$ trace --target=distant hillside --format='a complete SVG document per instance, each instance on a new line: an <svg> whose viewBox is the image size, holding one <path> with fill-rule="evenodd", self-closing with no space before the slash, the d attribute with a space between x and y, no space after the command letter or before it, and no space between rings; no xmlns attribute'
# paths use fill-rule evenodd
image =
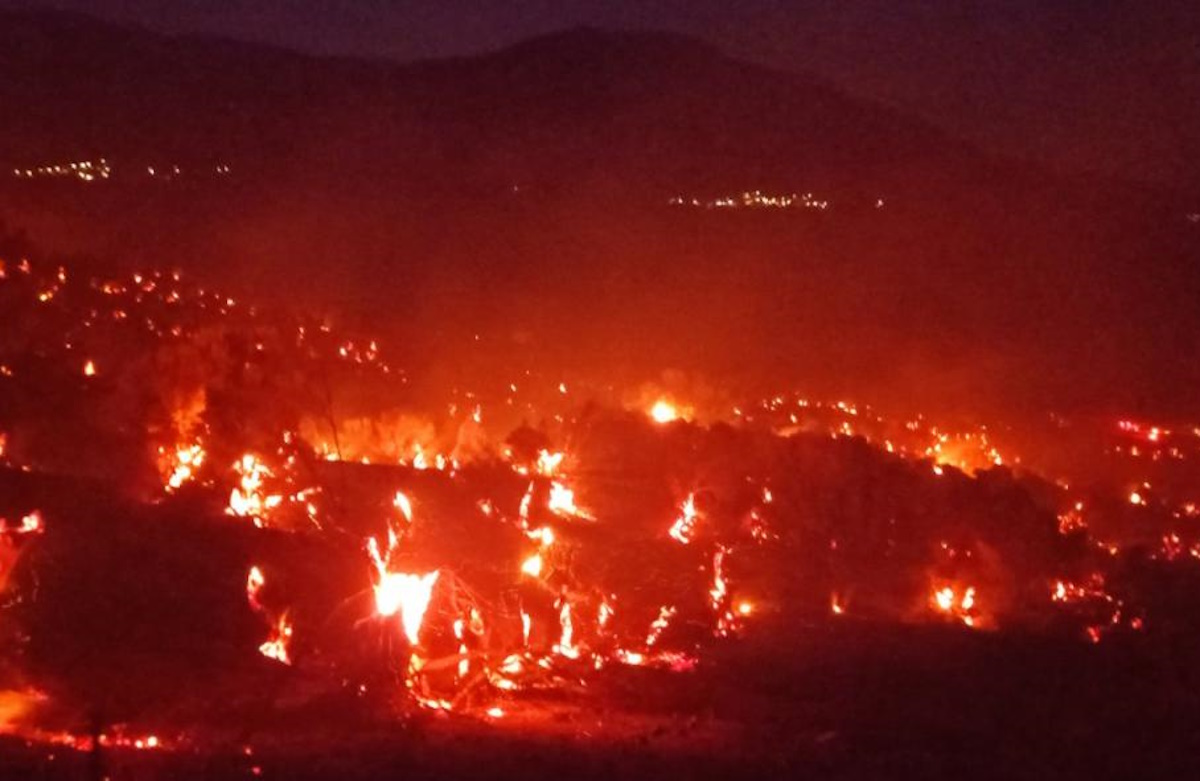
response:
<svg viewBox="0 0 1200 781"><path fill-rule="evenodd" d="M739 62L702 43L676 35L573 30L483 56L407 64L307 57L265 47L198 38L173 38L66 15L1 14L0 24L0 217L47 251L79 253L128 267L184 267L227 288L302 306L329 306L391 333L428 367L447 367L447 344L481 344L483 360L505 365L555 362L638 376L672 367L806 384L876 398L895 392L916 409L934 392L955 403L980 395L1041 407L1098 403L1122 394L1130 407L1198 397L1200 369L1183 358L1200 351L1200 277L1194 204L1103 180L1071 180L976 150L911 117L842 94L814 80ZM11 175L11 169L102 156L114 166L108 182L31 182ZM773 194L814 193L825 209L710 209L706 205L756 188ZM190 170L214 171L228 166L229 176L190 179Z"/></svg>
<svg viewBox="0 0 1200 781"><path fill-rule="evenodd" d="M708 45L676 35L607 33L582 29L545 37L487 56L410 65L312 58L262 47L196 38L172 38L74 16L0 14L0 102L13 108L0 130L2 157L16 166L73 154L136 158L155 156L189 160L231 158L240 164L290 166L298 163L429 183L450 178L486 187L518 184L560 187L602 183L671 189L736 184L891 192L918 176L928 183L989 174L990 160L915 120L849 98L816 82L728 59Z"/></svg>

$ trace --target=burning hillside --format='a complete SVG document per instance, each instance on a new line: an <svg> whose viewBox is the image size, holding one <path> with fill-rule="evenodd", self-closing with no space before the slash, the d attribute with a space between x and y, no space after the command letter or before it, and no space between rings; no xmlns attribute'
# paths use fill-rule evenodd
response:
<svg viewBox="0 0 1200 781"><path fill-rule="evenodd" d="M934 647L955 647L976 634L999 644L1030 636L1071 649L1190 637L1200 545L1195 474L1200 428L1187 424L1040 419L1016 426L954 428L919 414L894 417L852 401L817 402L791 392L744 402L675 377L628 391L532 368L434 396L369 334L340 333L331 320L293 318L196 286L181 274L155 271L103 279L20 256L0 261L0 581L5 593L0 654L4 730L42 747L215 751L313 733L335 741L438 713L454 724L492 724L540 734L604 713L600 736L663 728L642 718L709 719L752 725L773 708L762 665L784 676L787 656L802 648L811 659L901 630L920 631Z"/></svg>

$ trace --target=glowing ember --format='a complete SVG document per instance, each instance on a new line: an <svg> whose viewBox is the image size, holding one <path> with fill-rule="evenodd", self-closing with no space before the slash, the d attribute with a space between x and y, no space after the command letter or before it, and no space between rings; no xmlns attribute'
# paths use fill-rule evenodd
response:
<svg viewBox="0 0 1200 781"><path fill-rule="evenodd" d="M1083 501L1077 501L1072 508L1058 516L1058 525L1059 533L1064 535L1069 534L1087 529L1087 524L1083 515L1084 505Z"/></svg>
<svg viewBox="0 0 1200 781"><path fill-rule="evenodd" d="M83 367L83 375L86 377L92 377L96 376L97 372L96 364L91 360L87 360Z"/></svg>
<svg viewBox="0 0 1200 781"><path fill-rule="evenodd" d="M39 534L44 532L44 522L40 511L34 510L21 518L20 524L14 527L9 527L7 520L0 518L0 533L5 533L21 535L30 534Z"/></svg>
<svg viewBox="0 0 1200 781"><path fill-rule="evenodd" d="M833 615L838 616L845 614L845 609L840 597L836 593L831 595L830 604L830 608Z"/></svg>
<svg viewBox="0 0 1200 781"><path fill-rule="evenodd" d="M676 608L664 606L661 607L658 615L651 625L649 632L645 641L645 645L649 648L655 646L662 634L668 627L671 620L676 614Z"/></svg>

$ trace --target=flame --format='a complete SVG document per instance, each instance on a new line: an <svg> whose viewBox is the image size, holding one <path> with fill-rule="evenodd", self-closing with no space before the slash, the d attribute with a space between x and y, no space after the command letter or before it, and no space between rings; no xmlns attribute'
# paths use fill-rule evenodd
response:
<svg viewBox="0 0 1200 781"><path fill-rule="evenodd" d="M725 560L732 549L719 545L713 556L713 584L709 592L710 605L716 616L716 626L714 630L715 635L721 637L727 636L738 629L738 616L749 615L753 609L749 602L739 603L734 609L730 609L729 604L728 584L725 575L724 568Z"/></svg>
<svg viewBox="0 0 1200 781"><path fill-rule="evenodd" d="M606 597L602 602L598 610L597 619L597 626L602 631L607 629L615 613L615 611Z"/></svg>
<svg viewBox="0 0 1200 781"><path fill-rule="evenodd" d="M976 627L978 620L977 609L977 596L975 587L967 587L960 592L953 585L947 585L940 588L935 589L931 598L931 603L937 612L961 621L967 627Z"/></svg>
<svg viewBox="0 0 1200 781"><path fill-rule="evenodd" d="M247 453L233 467L239 478L239 484L231 492L226 513L234 516L255 518L256 525L260 525L267 511L277 507L282 503L283 497L279 495L264 495L263 488L265 479L273 476L272 471L256 457Z"/></svg>
<svg viewBox="0 0 1200 781"><path fill-rule="evenodd" d="M658 424L666 424L678 420L680 416L676 407L670 402L665 399L658 399L653 405L649 412L650 417Z"/></svg>
<svg viewBox="0 0 1200 781"><path fill-rule="evenodd" d="M527 525L529 520L533 497L534 488L534 484L531 482L521 500L519 507L519 517L521 518L523 526Z"/></svg>
<svg viewBox="0 0 1200 781"><path fill-rule="evenodd" d="M262 606L258 599L259 592L265 585L265 577L259 567L256 565L251 567L248 574L246 587L247 597L251 605L257 610L261 610Z"/></svg>
<svg viewBox="0 0 1200 781"><path fill-rule="evenodd" d="M393 500L393 506L400 511L407 522L411 523L413 518L413 511L411 501L404 493L397 491Z"/></svg>
<svg viewBox="0 0 1200 781"><path fill-rule="evenodd" d="M561 632L559 642L555 645L553 650L565 658L576 659L580 657L580 651L574 642L574 628L570 603L565 598L560 600L561 605L559 616Z"/></svg>
<svg viewBox="0 0 1200 781"><path fill-rule="evenodd" d="M286 613L279 617L268 639L259 646L260 653L264 656L287 665L292 663L288 650L293 635L293 627Z"/></svg>
<svg viewBox="0 0 1200 781"><path fill-rule="evenodd" d="M548 477L554 476L564 459L564 453L560 452L551 452L542 448L539 452L536 464L536 469L539 474Z"/></svg>
<svg viewBox="0 0 1200 781"><path fill-rule="evenodd" d="M691 542L694 531L695 522L698 516L695 504L694 494L689 494L681 508L680 515L669 530L668 534L680 543L685 545Z"/></svg>
<svg viewBox="0 0 1200 781"><path fill-rule="evenodd" d="M465 642L464 631L464 621L460 618L454 621L452 626L454 635L459 642L458 652L460 657L456 672L457 677L460 679L465 678L469 673L470 667L469 650Z"/></svg>
<svg viewBox="0 0 1200 781"><path fill-rule="evenodd" d="M200 443L176 447L172 455L168 456L165 449L160 448L160 469L166 478L165 485L165 490L169 493L176 491L186 483L194 479L198 471L205 461L206 454Z"/></svg>
<svg viewBox="0 0 1200 781"><path fill-rule="evenodd" d="M438 570L422 574L415 574L391 571L388 564L399 540L393 530L389 528L389 547L387 557L381 557L376 539L371 537L367 543L368 552L376 570L377 579L373 588L378 616L388 618L398 615L404 632L410 644L415 647L419 645L419 633L432 596L432 592L440 574Z"/></svg>
<svg viewBox="0 0 1200 781"><path fill-rule="evenodd" d="M90 359L85 362L83 369L83 375L86 377L92 377L96 376L97 372L96 364Z"/></svg>
<svg viewBox="0 0 1200 781"><path fill-rule="evenodd" d="M524 574L534 578L540 577L543 570L543 560L541 554L534 554L526 559L521 566L521 572Z"/></svg>
<svg viewBox="0 0 1200 781"><path fill-rule="evenodd" d="M554 544L555 536L552 528L547 526L543 526L526 532L527 536L534 540L539 541L543 547L548 547Z"/></svg>
<svg viewBox="0 0 1200 781"><path fill-rule="evenodd" d="M548 504L548 509L560 516L578 518L590 520L591 516L577 506L575 502L574 491L558 481L551 482Z"/></svg>
<svg viewBox="0 0 1200 781"><path fill-rule="evenodd" d="M406 637L411 645L418 646L421 627L432 596L432 592L440 573L436 570L425 574L396 573L381 571L374 589L377 613L384 618L398 615Z"/></svg>
<svg viewBox="0 0 1200 781"><path fill-rule="evenodd" d="M271 629L267 639L260 645L258 650L263 656L288 665L292 664L289 649L293 634L293 626L288 614L285 612L271 622ZM246 584L247 600L253 610L268 617L269 612L259 596L267 581L261 569L256 565L249 569Z"/></svg>

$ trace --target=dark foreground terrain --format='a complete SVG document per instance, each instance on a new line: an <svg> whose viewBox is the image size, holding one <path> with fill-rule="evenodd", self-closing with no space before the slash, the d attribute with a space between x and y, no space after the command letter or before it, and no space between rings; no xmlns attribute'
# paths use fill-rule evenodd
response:
<svg viewBox="0 0 1200 781"><path fill-rule="evenodd" d="M869 625L827 624L796 627L788 650L741 648L717 666L678 676L624 670L602 680L587 693L515 704L500 719L444 718L422 714L391 724L347 698L339 707L320 710L278 703L261 730L239 742L187 745L168 751L113 750L101 756L105 776L115 779L220 779L262 776L286 779L363 779L393 777L522 778L794 777L811 774L826 778L1186 778L1197 770L1197 692L1191 664L1153 638L1091 647L1060 639L985 635L935 629L901 630ZM94 767L95 756L7 739L0 768L5 778L86 778Z"/></svg>

